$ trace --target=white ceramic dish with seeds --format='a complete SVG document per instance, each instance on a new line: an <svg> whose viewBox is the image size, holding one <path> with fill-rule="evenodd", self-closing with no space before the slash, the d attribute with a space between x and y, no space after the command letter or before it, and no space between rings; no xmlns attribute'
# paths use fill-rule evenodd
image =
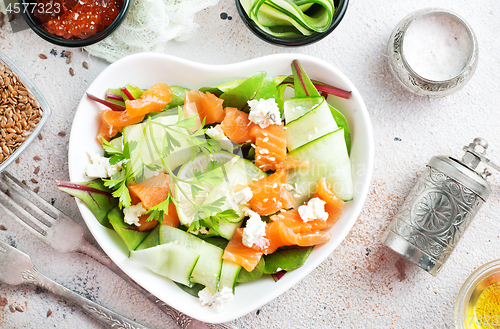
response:
<svg viewBox="0 0 500 329"><path fill-rule="evenodd" d="M269 276L236 287L234 300L220 314L213 308L202 307L198 299L186 293L169 280L157 275L129 259L127 249L117 234L101 225L86 206L77 200L79 208L90 230L103 249L119 267L138 283L163 301L187 315L205 322L216 323L227 322L242 316L262 306L284 292L306 276L331 254L346 236L358 217L369 189L373 166L373 143L371 123L366 107L357 89L345 75L328 63L310 56L295 54L283 54L268 56L240 63L225 65L205 65L162 54L145 53L130 56L113 63L98 76L87 91L92 94L102 97L108 88L114 88L131 83L146 89L159 81L192 88L216 85L236 79L246 78L258 71L266 71L274 76L278 75L291 74L291 61L297 58L310 77L352 92L352 97L348 100L329 96L328 101L345 115L350 125L352 136L351 158L355 195L353 201L346 203L342 217L330 230L332 238L329 243L315 247L305 264L300 268L287 273L277 283ZM69 167L71 182L79 182L87 180L84 175L85 167L89 162L87 152L104 152L96 140L99 124L99 111L106 108L90 100L83 96L75 116L69 143Z"/></svg>
<svg viewBox="0 0 500 329"><path fill-rule="evenodd" d="M4 54L0 53L0 162L0 173L14 161L31 144L47 122L51 114L51 109L50 107L40 92L24 73L8 58ZM24 109L31 106L39 106L40 110L36 109L32 111Z"/></svg>

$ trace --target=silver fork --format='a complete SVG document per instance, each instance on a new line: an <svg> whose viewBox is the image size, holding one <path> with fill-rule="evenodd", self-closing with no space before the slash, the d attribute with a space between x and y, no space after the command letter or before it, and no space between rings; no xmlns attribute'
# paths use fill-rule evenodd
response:
<svg viewBox="0 0 500 329"><path fill-rule="evenodd" d="M11 246L1 241L0 242L0 281L10 285L32 284L45 289L69 301L97 320L108 328L135 329L147 329L147 327L143 326L112 311L78 294L51 280L39 273L34 267L30 257L26 254Z"/></svg>
<svg viewBox="0 0 500 329"><path fill-rule="evenodd" d="M89 243L83 235L83 228L75 221L48 203L25 185L7 172L2 172L0 176L0 208L4 209L9 215L44 242L61 253L76 252L82 253L93 258L110 269L143 295L174 321L181 329L236 329L235 327L225 324L208 324L192 318L174 309L140 286L118 267L111 259ZM27 210L33 211L34 215Z"/></svg>

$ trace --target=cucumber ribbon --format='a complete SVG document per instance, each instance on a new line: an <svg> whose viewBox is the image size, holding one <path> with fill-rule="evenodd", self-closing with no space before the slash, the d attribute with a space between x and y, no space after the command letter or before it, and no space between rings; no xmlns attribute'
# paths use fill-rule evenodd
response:
<svg viewBox="0 0 500 329"><path fill-rule="evenodd" d="M276 37L285 38L291 38L310 35L314 33L321 33L326 31L330 26L335 12L335 8L333 0L239 0L249 17L258 26L267 33Z"/></svg>

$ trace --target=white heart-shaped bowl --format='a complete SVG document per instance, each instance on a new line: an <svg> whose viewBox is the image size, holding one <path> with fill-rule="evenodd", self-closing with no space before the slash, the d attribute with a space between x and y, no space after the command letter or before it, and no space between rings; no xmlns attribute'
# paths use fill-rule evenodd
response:
<svg viewBox="0 0 500 329"><path fill-rule="evenodd" d="M212 308L202 307L198 299L186 293L169 280L153 273L139 264L132 262L128 257L128 250L115 232L101 225L86 206L77 200L79 209L88 227L101 247L114 262L135 281L166 303L180 311L196 319L211 323L227 322L242 316L262 306L287 290L308 274L330 255L346 236L356 220L361 210L369 188L373 165L373 141L371 124L366 107L358 91L346 76L330 64L322 60L309 56L297 54L281 54L268 56L234 64L222 65L205 65L162 54L144 53L130 56L113 63L102 72L88 88L89 93L102 97L108 88L116 88L130 83L145 88L161 81L171 85L179 85L194 89L221 84L229 81L248 77L258 71L266 71L274 76L291 74L291 61L297 58L309 77L352 92L352 98L346 99L329 96L328 101L345 115L349 123L352 137L351 160L355 194L353 201L346 203L341 218L330 230L332 238L329 243L315 247L310 256L302 267L286 274L283 278L276 282L269 276L236 287L234 300L226 306L224 312L218 312ZM81 182L87 180L84 175L85 167L89 162L87 152L102 152L102 148L96 141L100 118L99 111L105 107L83 96L74 118L69 145L69 174L72 182Z"/></svg>

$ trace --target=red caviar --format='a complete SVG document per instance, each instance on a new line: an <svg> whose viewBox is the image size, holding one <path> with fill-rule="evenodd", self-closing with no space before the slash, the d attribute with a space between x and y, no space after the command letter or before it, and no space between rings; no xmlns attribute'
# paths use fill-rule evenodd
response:
<svg viewBox="0 0 500 329"><path fill-rule="evenodd" d="M69 0L63 0L61 10L58 15L52 15L48 18L46 14L35 11L35 14L44 24L45 29L50 33L68 39L73 38L84 39L94 35L102 31L111 24L118 14L123 4L123 0L77 0L76 2ZM51 0L38 0L38 3L53 3L57 1Z"/></svg>

